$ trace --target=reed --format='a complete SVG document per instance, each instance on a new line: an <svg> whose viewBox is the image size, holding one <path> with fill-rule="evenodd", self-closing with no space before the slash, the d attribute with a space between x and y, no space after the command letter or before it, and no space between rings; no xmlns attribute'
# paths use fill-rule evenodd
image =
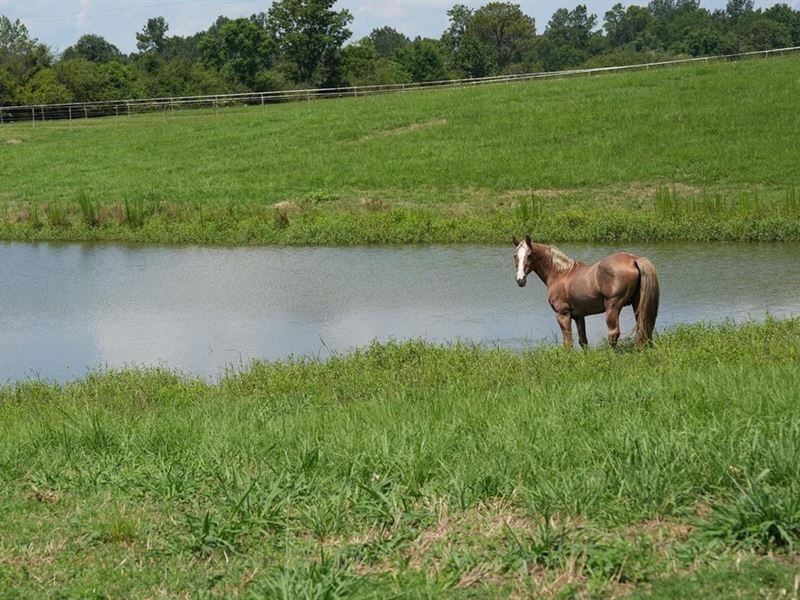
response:
<svg viewBox="0 0 800 600"><path fill-rule="evenodd" d="M47 223L50 227L61 228L68 226L68 218L65 206L60 202L51 202L46 205L45 210Z"/></svg>
<svg viewBox="0 0 800 600"><path fill-rule="evenodd" d="M146 214L145 201L144 199L133 199L125 198L124 203L124 215L125 223L130 227L135 229L143 226L145 221Z"/></svg>
<svg viewBox="0 0 800 600"><path fill-rule="evenodd" d="M86 194L82 193L78 195L77 202L83 224L88 227L92 228L99 224L97 203Z"/></svg>

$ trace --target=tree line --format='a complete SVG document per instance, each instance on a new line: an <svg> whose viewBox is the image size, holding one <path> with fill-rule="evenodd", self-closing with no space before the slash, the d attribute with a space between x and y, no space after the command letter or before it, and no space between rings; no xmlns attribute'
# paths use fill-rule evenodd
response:
<svg viewBox="0 0 800 600"><path fill-rule="evenodd" d="M0 105L57 103L150 97L165 97L340 86L401 83L638 63L673 58L734 53L800 45L800 12L783 3L756 11L752 0L729 0L724 10L708 11L696 0L651 0L647 6L617 4L604 14L603 24L583 6L557 9L540 34L533 19L512 2L490 2L475 10L459 3L448 9L449 25L439 39L417 37L412 39L388 26L374 29L367 37L351 42L352 13L334 8L336 0L277 0L265 11L245 18L220 17L206 30L187 37L169 35L169 25L163 17L150 18L136 36L137 51L126 55L100 35L85 35L59 55L30 35L24 24L0 15Z"/></svg>

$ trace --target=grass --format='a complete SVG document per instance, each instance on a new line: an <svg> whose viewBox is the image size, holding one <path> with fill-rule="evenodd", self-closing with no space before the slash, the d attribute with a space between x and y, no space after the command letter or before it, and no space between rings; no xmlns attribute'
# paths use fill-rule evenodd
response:
<svg viewBox="0 0 800 600"><path fill-rule="evenodd" d="M0 193L0 239L115 240L220 244L334 244L428 242L499 242L524 229L550 241L763 240L800 240L797 157L800 152L800 118L795 105L800 92L800 56L692 66L588 78L529 82L307 103L226 109L218 115L201 111L171 112L166 123L162 115L30 125L4 125L0 131L4 186Z"/></svg>
<svg viewBox="0 0 800 600"><path fill-rule="evenodd" d="M212 384L163 370L100 372L61 386L30 380L0 390L0 589L22 597L135 596L306 597L600 597L633 594L644 597L751 596L782 597L797 593L800 533L800 425L796 413L800 374L800 319L755 324L680 327L661 335L651 349L566 351L547 347L522 353L468 346L437 347L418 342L378 345L327 361L257 362Z"/></svg>

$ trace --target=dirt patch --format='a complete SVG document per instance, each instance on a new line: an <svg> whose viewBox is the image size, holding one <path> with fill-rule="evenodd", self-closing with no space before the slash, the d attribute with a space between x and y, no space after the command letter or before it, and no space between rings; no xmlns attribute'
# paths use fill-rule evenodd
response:
<svg viewBox="0 0 800 600"><path fill-rule="evenodd" d="M369 211L376 211L381 209L385 206L382 200L375 198L363 198L360 203L363 208Z"/></svg>
<svg viewBox="0 0 800 600"><path fill-rule="evenodd" d="M11 138L6 141L7 144L14 145L21 144L22 142L22 140L17 138Z"/></svg>
<svg viewBox="0 0 800 600"><path fill-rule="evenodd" d="M10 550L5 553L0 552L0 565L6 565L13 569L36 569L48 566L52 564L60 553L66 549L67 545L66 540L61 539L57 540L51 540L42 545L32 543L14 550Z"/></svg>
<svg viewBox="0 0 800 600"><path fill-rule="evenodd" d="M625 194L630 198L635 198L652 199L660 189L667 189L680 196L693 196L700 195L703 191L701 187L681 183L659 184L636 182L630 182L625 189Z"/></svg>
<svg viewBox="0 0 800 600"><path fill-rule="evenodd" d="M53 504L58 502L60 498L56 493L51 491L38 489L36 486L32 486L29 496L32 500L42 503L49 504Z"/></svg>
<svg viewBox="0 0 800 600"><path fill-rule="evenodd" d="M373 139L400 135L434 127L446 125L448 120L444 119L434 119L426 121L414 123L407 125L366 135L359 138L359 141L367 141Z"/></svg>

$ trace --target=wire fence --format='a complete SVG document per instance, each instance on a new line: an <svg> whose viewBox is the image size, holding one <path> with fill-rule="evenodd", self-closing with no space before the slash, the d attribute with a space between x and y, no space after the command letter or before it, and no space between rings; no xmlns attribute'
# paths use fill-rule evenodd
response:
<svg viewBox="0 0 800 600"><path fill-rule="evenodd" d="M115 100L86 102L5 106L0 107L0 125L27 123L34 126L39 122L58 120L72 122L76 120L104 117L128 118L136 114L159 113L168 114L177 110L204 108L217 113L226 108L313 100L329 98L354 97L432 89L452 88L543 79L571 77L656 68L695 63L739 60L748 58L767 57L800 51L800 46L750 52L618 66L502 75L496 76L394 84L357 86L209 95Z"/></svg>

